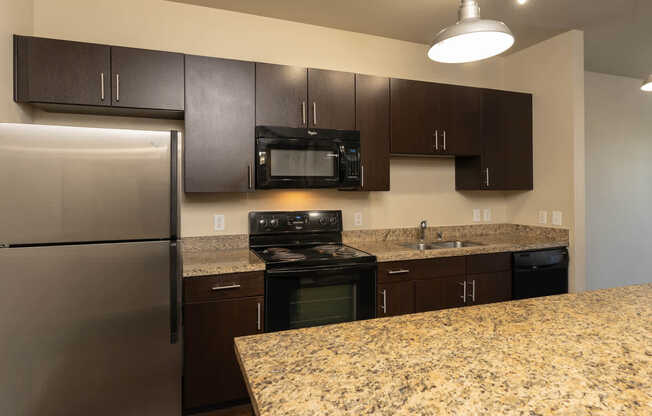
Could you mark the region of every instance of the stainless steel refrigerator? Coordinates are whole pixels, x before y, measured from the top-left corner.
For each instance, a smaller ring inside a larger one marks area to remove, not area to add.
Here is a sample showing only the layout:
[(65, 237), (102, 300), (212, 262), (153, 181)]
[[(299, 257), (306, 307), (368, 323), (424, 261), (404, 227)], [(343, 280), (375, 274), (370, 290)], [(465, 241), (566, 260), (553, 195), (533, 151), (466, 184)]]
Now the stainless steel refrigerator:
[(10, 124), (0, 124), (0, 375), (0, 414), (21, 416), (66, 415), (112, 415), (164, 416), (181, 414), (182, 355), (179, 328), (180, 294), (178, 236), (177, 169), (177, 132), (156, 132)]

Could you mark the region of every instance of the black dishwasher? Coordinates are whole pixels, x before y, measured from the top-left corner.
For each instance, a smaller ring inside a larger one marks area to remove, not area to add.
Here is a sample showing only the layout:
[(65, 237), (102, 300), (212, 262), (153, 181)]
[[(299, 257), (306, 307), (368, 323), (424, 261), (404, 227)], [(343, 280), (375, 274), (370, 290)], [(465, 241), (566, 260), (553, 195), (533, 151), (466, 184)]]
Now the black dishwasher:
[(558, 249), (553, 249), (534, 251), (518, 252), (513, 254), (513, 270), (512, 283), (513, 299), (522, 299), (561, 294), (568, 293), (568, 268), (569, 260), (567, 248), (560, 248)]

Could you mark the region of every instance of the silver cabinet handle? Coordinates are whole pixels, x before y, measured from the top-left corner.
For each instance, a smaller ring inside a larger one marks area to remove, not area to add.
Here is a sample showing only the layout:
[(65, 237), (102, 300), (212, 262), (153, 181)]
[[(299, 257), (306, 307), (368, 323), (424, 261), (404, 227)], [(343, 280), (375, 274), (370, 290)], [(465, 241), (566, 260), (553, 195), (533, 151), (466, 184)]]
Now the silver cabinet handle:
[(211, 288), (212, 291), (216, 291), (223, 290), (240, 288), (242, 286), (238, 284), (230, 284), (232, 285), (224, 286), (215, 286)]
[(104, 74), (103, 71), (100, 75), (101, 87), (101, 101), (104, 101), (105, 99), (105, 95), (104, 78)]
[(306, 125), (307, 124), (306, 107), (306, 102), (304, 101), (302, 101), (302, 125)]
[(364, 189), (364, 165), (361, 164), (361, 188)]
[(382, 309), (383, 314), (387, 314), (387, 307), (386, 303), (387, 297), (386, 289), (383, 289), (382, 292), (383, 300), (381, 309)]
[(410, 272), (410, 270), (408, 269), (401, 269), (397, 270), (389, 270), (388, 273), (389, 275), (406, 274)]
[(463, 286), (463, 294), (461, 297), (463, 301), (463, 303), (466, 303), (467, 291), (467, 282), (465, 281), (463, 282), (459, 282), (459, 284)]
[(489, 168), (484, 169), (486, 170), (486, 187), (489, 187), (490, 185), (490, 179), (489, 172)]
[(248, 189), (252, 189), (253, 188), (252, 179), (253, 176), (252, 173), (251, 165), (248, 165), (247, 168), (247, 172), (248, 178), (247, 176), (248, 184)]
[(434, 147), (435, 151), (438, 151), (438, 130), (435, 130), (435, 135), (434, 133), (435, 139), (435, 145)]
[(443, 150), (445, 151), (447, 150), (446, 137), (446, 130), (443, 130)]
[(472, 282), (472, 302), (475, 302), (476, 298), (476, 284), (475, 278)]
[(116, 74), (116, 101), (119, 102), (120, 100), (120, 75), (118, 74)]
[(313, 102), (313, 125), (316, 126), (317, 126), (317, 106), (316, 102)]
[(261, 331), (261, 304), (259, 301), (257, 304), (257, 330), (260, 331)]

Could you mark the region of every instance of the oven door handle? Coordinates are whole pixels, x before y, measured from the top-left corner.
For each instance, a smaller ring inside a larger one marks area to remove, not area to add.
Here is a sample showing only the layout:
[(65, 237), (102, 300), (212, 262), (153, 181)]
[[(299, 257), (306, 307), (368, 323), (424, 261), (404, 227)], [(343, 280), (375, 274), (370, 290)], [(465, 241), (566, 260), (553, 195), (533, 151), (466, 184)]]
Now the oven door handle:
[(270, 269), (266, 270), (266, 274), (271, 277), (285, 275), (293, 275), (314, 272), (346, 272), (366, 270), (372, 270), (377, 268), (377, 263), (371, 263), (367, 264), (361, 263), (349, 263), (345, 264), (339, 264), (335, 266), (319, 266), (299, 268)]

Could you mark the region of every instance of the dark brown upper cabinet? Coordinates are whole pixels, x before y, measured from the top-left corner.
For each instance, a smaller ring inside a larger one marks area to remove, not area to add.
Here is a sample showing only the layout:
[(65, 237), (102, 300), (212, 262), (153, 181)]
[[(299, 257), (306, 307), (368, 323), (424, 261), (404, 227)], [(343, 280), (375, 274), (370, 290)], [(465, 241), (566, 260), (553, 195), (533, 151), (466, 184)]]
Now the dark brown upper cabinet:
[(452, 85), (440, 85), (439, 89), (440, 105), (440, 120), (435, 131), (439, 139), (435, 151), (440, 153), (461, 156), (479, 155), (482, 150), (481, 136), (482, 132), (482, 90), (478, 88)]
[(256, 63), (256, 125), (296, 127), (307, 127), (308, 117), (308, 85), (307, 68), (299, 67), (261, 63)]
[(16, 102), (72, 105), (111, 106), (110, 87), (110, 47), (102, 45), (14, 35), (14, 98)]
[(532, 94), (492, 90), (482, 90), (482, 151), (480, 157), (464, 157), (456, 159), (456, 190), (533, 190), (532, 109)]
[(14, 36), (14, 99), (18, 102), (30, 103), (51, 111), (141, 116), (171, 118), (183, 118), (184, 102), (184, 55), (180, 54), (42, 38), (19, 36)]
[(184, 111), (184, 55), (176, 53), (129, 48), (121, 47), (111, 47), (112, 97), (111, 101), (113, 106), (147, 109), (155, 109)]
[(481, 90), (475, 88), (409, 80), (391, 79), (391, 152), (395, 154), (416, 155), (451, 156), (478, 155), (481, 151)]
[(309, 118), (308, 123), (310, 127), (328, 129), (355, 130), (356, 125), (355, 108), (355, 77), (353, 73), (316, 69), (308, 69), (308, 97), (309, 101), (308, 110)]
[(426, 82), (398, 79), (390, 79), (391, 103), (391, 153), (398, 154), (433, 155), (435, 148), (435, 128), (438, 111), (438, 101), (431, 96), (431, 84)]
[(390, 105), (389, 82), (388, 78), (356, 74), (355, 100), (356, 106), (355, 112), (356, 118), (356, 129), (360, 130), (361, 142), (362, 166), (362, 179), (361, 188), (365, 191), (390, 191), (390, 143), (389, 139), (390, 121)]
[(255, 63), (249, 62), (187, 55), (185, 62), (186, 91), (184, 153), (184, 192), (249, 192), (254, 190), (254, 140), (255, 118)]

